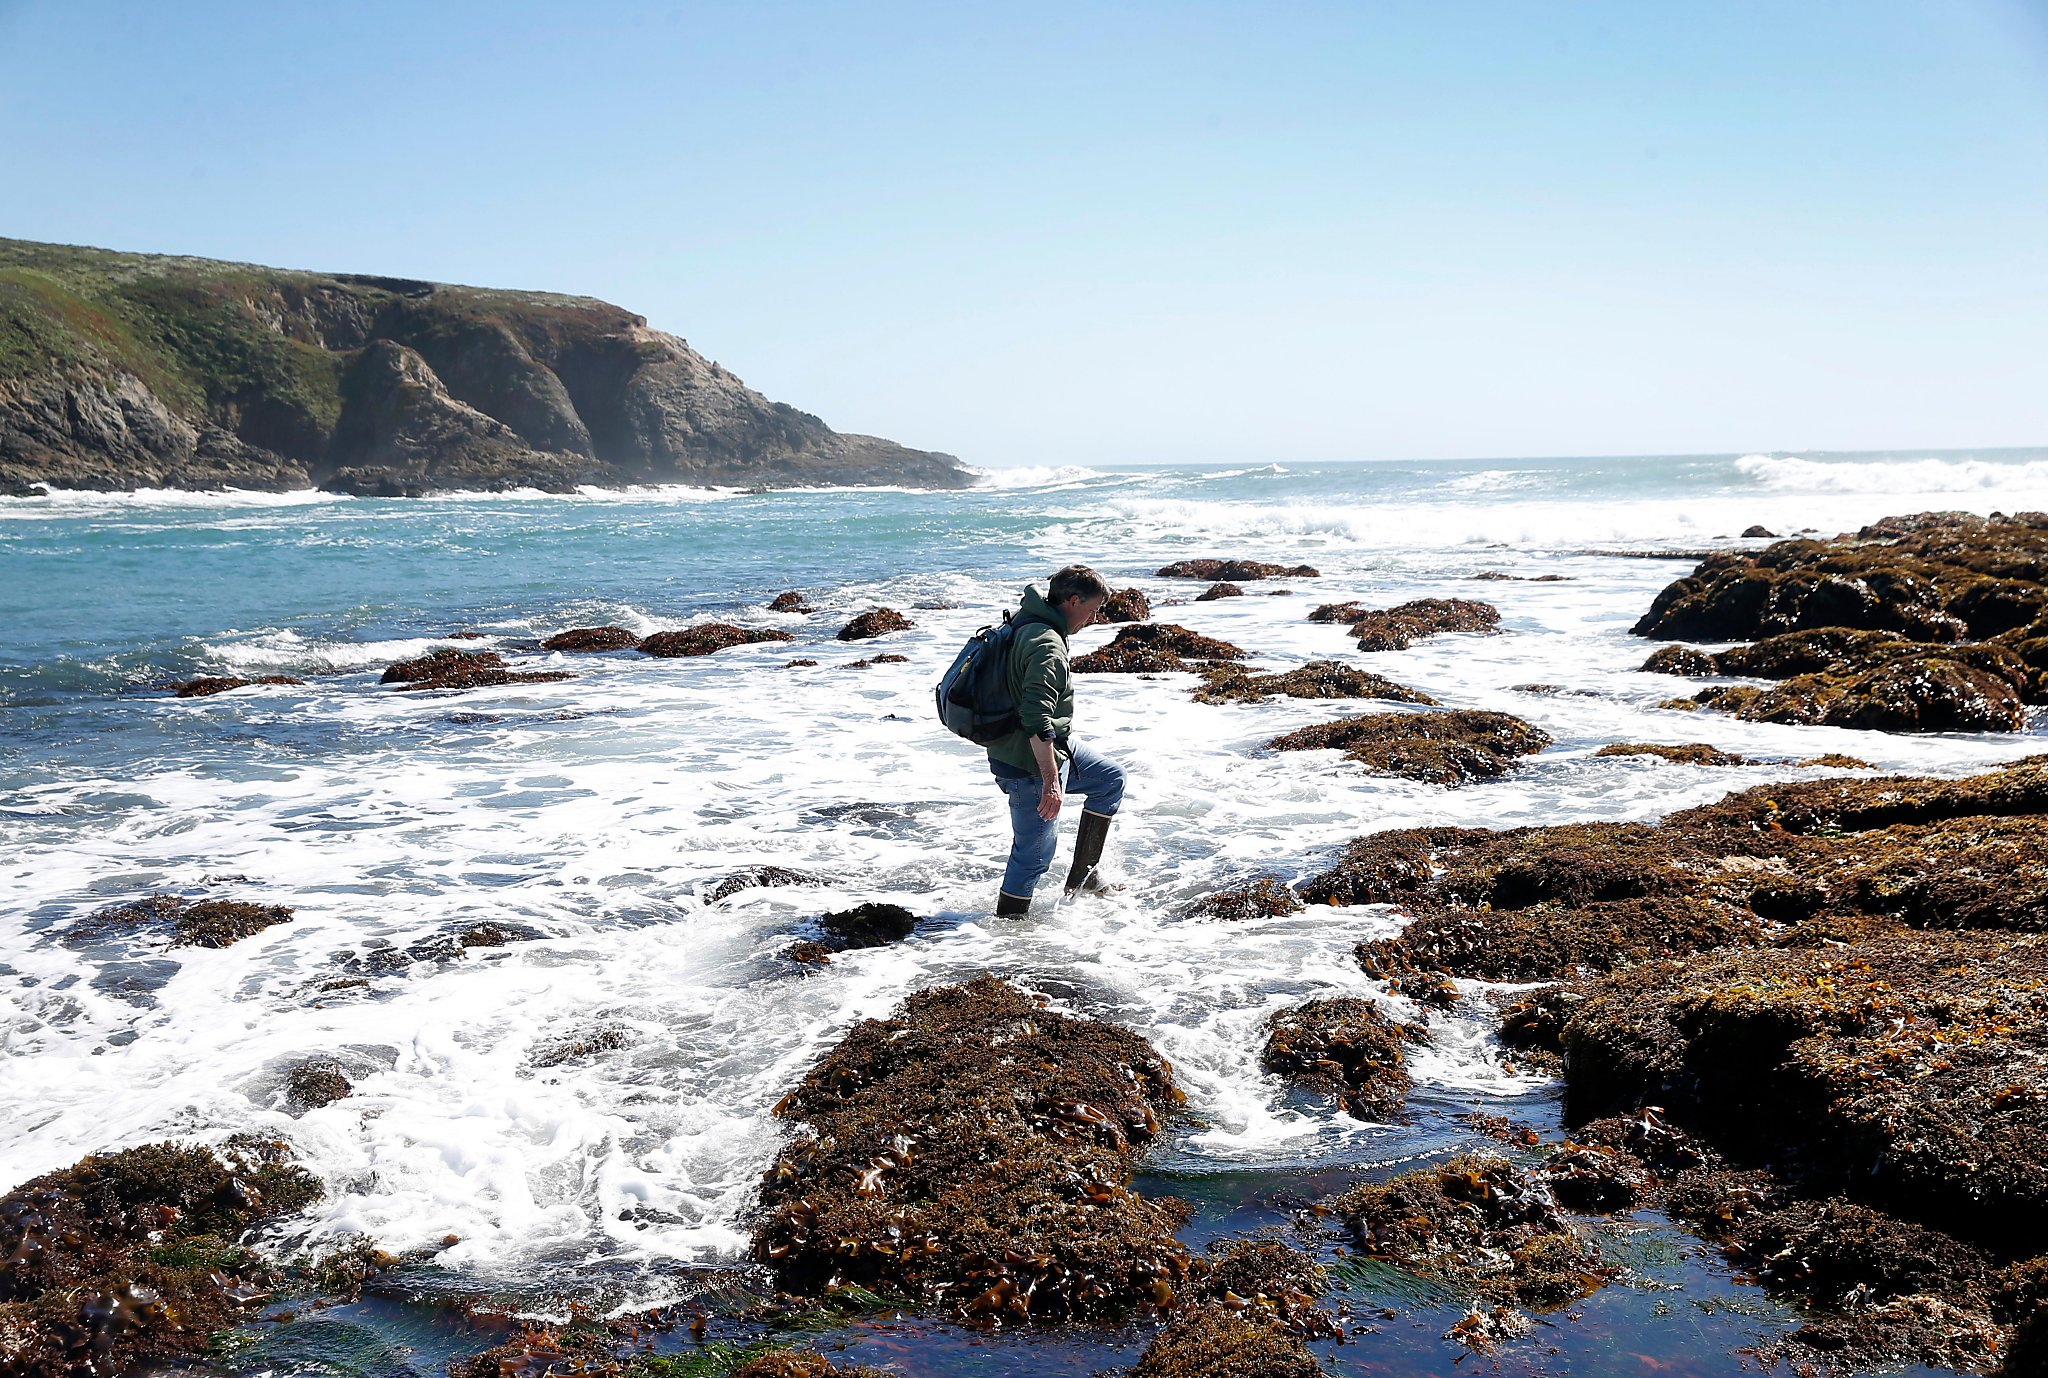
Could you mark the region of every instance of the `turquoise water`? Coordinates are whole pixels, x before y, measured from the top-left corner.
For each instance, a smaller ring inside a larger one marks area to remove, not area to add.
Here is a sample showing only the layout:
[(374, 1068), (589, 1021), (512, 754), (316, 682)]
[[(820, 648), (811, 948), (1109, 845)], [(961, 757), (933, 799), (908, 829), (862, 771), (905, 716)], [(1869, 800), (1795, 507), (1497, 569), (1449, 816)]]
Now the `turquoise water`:
[[(308, 495), (68, 495), (0, 503), (0, 1187), (109, 1146), (254, 1131), (290, 1139), (329, 1193), (277, 1248), (367, 1233), (395, 1251), (459, 1237), (426, 1278), (436, 1288), (612, 1311), (690, 1299), (712, 1278), (740, 1277), (752, 1187), (785, 1133), (768, 1109), (850, 1025), (925, 985), (992, 969), (1147, 1036), (1175, 1063), (1191, 1111), (1148, 1159), (1149, 1182), (1198, 1202), (1192, 1240), (1281, 1222), (1316, 1193), (1464, 1143), (1456, 1115), (1475, 1107), (1553, 1118), (1555, 1087), (1502, 1060), (1480, 989), (1453, 1012), (1420, 1011), (1362, 976), (1350, 950), (1401, 921), (1373, 906), (1227, 926), (1180, 918), (1184, 902), (1260, 871), (1305, 876), (1350, 838), (1380, 827), (1653, 818), (1733, 789), (1726, 772), (1592, 754), (1613, 740), (1698, 741), (1777, 760), (1841, 751), (1892, 768), (1956, 773), (2042, 749), (2041, 735), (1907, 739), (1660, 712), (1676, 683), (1634, 670), (1649, 649), (1626, 629), (1689, 558), (1617, 559), (1606, 553), (1738, 544), (1743, 528), (1832, 533), (1902, 510), (2048, 508), (2048, 451), (1986, 455), (1780, 456), (1008, 473), (968, 493), (664, 491), (375, 500)], [(1055, 566), (1078, 558), (1150, 593), (1164, 618), (1240, 643), (1270, 669), (1354, 653), (1337, 629), (1305, 621), (1315, 602), (1478, 595), (1501, 608), (1505, 636), (1434, 638), (1369, 666), (1453, 705), (1517, 712), (1557, 740), (1508, 779), (1460, 791), (1366, 777), (1338, 760), (1263, 752), (1270, 736), (1349, 710), (1298, 702), (1197, 706), (1180, 677), (1095, 676), (1082, 685), (1080, 731), (1132, 773), (1108, 862), (1127, 887), (1115, 900), (989, 922), (1006, 824), (978, 754), (928, 724), (930, 684), (961, 639)], [(1629, 1371), (1647, 1350), (1674, 1373), (1725, 1371), (1728, 1349), (1782, 1332), (1788, 1316), (1654, 1219), (1634, 1239), (1643, 1277), (1540, 1329), (1510, 1357), (1517, 1371)], [(1410, 1120), (1366, 1126), (1289, 1091), (1257, 1067), (1260, 1023), (1282, 1004), (1328, 993), (1363, 994), (1429, 1026)], [(994, 1340), (921, 1320), (861, 1319), (832, 1342), (910, 1372), (1093, 1372), (1134, 1355), (1143, 1335), (1066, 1332)], [(280, 1372), (430, 1372), (472, 1336), (417, 1308), (378, 1301), (270, 1336), (243, 1366)], [(227, 949), (163, 951), (144, 937), (66, 944), (64, 930), (101, 905), (157, 890), (293, 905), (294, 920)], [(618, 623), (643, 633), (718, 618), (791, 635), (699, 660), (548, 656), (538, 639), (569, 626)], [(378, 674), (460, 630), (515, 664), (577, 677), (454, 694), (397, 693)], [(907, 942), (800, 969), (779, 956), (826, 912), (870, 900), (905, 904), (922, 922)], [(1448, 1310), (1432, 1301), (1325, 1357), (1331, 1372), (1441, 1372)], [(1322, 570), (1210, 604), (1151, 571), (1185, 555), (1258, 557)], [(289, 1103), (284, 1078), (310, 1056), (340, 1061), (356, 1092), (311, 1112)], [(764, 861), (812, 872), (817, 884), (705, 900), (723, 875)], [(230, 672), (305, 680), (181, 702), (150, 686)], [(882, 603), (908, 612), (914, 629), (855, 647), (834, 638), (852, 614)], [(522, 940), (458, 953), (446, 936), (483, 921)], [(537, 1050), (606, 1030), (604, 1051), (550, 1066)], [(770, 595), (804, 589), (815, 614), (768, 614)], [(1745, 770), (1740, 785), (1816, 773), (1787, 765)], [(842, 668), (883, 649), (904, 663)]]

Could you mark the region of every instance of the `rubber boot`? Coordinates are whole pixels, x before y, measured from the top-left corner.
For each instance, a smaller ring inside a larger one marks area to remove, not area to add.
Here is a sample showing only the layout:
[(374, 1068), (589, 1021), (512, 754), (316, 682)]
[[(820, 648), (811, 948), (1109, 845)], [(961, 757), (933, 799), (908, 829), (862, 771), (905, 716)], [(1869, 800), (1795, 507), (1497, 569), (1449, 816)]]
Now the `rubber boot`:
[(1081, 817), (1071, 868), (1065, 884), (1066, 895), (1072, 895), (1078, 891), (1100, 894), (1112, 888), (1097, 875), (1097, 869), (1109, 832), (1112, 816), (1084, 810)]
[(995, 911), (995, 917), (1016, 917), (1025, 915), (1028, 911), (1031, 897), (1018, 897), (1000, 890)]

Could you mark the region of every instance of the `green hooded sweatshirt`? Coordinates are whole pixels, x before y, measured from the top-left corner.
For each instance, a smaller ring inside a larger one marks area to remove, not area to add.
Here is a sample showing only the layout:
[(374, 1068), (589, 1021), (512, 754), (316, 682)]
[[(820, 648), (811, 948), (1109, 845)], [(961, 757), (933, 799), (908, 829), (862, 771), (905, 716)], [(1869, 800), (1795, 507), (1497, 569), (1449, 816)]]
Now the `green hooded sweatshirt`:
[(1068, 627), (1065, 617), (1033, 588), (1025, 589), (1017, 616), (1043, 620), (1024, 621), (1014, 632), (1007, 669), (1007, 685), (1017, 706), (1022, 729), (987, 745), (989, 758), (1035, 777), (1040, 771), (1031, 747), (1031, 738), (1051, 731), (1059, 761), (1069, 756), (1065, 743), (1072, 726), (1074, 706), (1067, 645)]

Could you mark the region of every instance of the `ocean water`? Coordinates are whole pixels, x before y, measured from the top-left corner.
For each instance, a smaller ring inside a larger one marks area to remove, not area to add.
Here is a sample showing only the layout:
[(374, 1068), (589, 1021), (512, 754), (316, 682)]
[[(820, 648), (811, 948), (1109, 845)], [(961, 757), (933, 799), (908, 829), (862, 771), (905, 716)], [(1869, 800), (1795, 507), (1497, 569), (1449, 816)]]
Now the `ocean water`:
[[(969, 492), (629, 490), (377, 500), (317, 495), (63, 494), (0, 503), (0, 1189), (104, 1147), (252, 1131), (290, 1139), (329, 1194), (278, 1248), (366, 1233), (394, 1252), (458, 1236), (437, 1263), (453, 1287), (622, 1310), (683, 1298), (741, 1263), (754, 1184), (786, 1132), (769, 1109), (851, 1025), (926, 985), (993, 970), (1146, 1035), (1175, 1063), (1191, 1112), (1152, 1152), (1147, 1171), (1204, 1207), (1196, 1229), (1270, 1221), (1309, 1184), (1391, 1167), (1458, 1142), (1457, 1113), (1477, 1107), (1554, 1120), (1554, 1087), (1502, 1059), (1478, 995), (1452, 1013), (1418, 1011), (1362, 976), (1349, 949), (1402, 923), (1380, 906), (1229, 925), (1185, 918), (1185, 902), (1258, 873), (1308, 875), (1357, 834), (1396, 826), (1650, 819), (1748, 785), (1823, 773), (1786, 764), (1726, 770), (1591, 756), (1615, 740), (1698, 741), (1773, 759), (1841, 752), (1895, 769), (1957, 774), (2048, 748), (2043, 734), (1913, 737), (1765, 725), (1656, 709), (1682, 683), (1634, 671), (1651, 647), (1627, 631), (1660, 587), (1750, 525), (1829, 534), (1902, 511), (2048, 509), (2048, 451), (1003, 471)], [(1107, 866), (1126, 889), (999, 924), (988, 917), (1007, 844), (1004, 809), (978, 753), (931, 720), (930, 685), (964, 636), (1072, 559), (1150, 593), (1156, 618), (1240, 643), (1263, 669), (1348, 658), (1456, 706), (1513, 711), (1557, 738), (1507, 779), (1457, 790), (1369, 777), (1328, 753), (1269, 755), (1260, 744), (1284, 730), (1388, 704), (1195, 705), (1187, 677), (1084, 676), (1077, 734), (1126, 764), (1132, 781)], [(1257, 1067), (1260, 1022), (1283, 1005), (1328, 992), (1368, 995), (1430, 1026), (1408, 1122), (1365, 1125), (1288, 1090)], [(159, 891), (294, 905), (295, 919), (226, 949), (165, 951), (145, 937), (66, 941), (70, 926), (104, 905)], [(1435, 637), (1406, 652), (1360, 657), (1341, 628), (1304, 620), (1316, 602), (1356, 599), (1377, 607), (1427, 595), (1481, 597), (1501, 608), (1504, 635)], [(684, 660), (540, 653), (535, 640), (567, 627), (613, 622), (644, 632), (716, 619), (787, 630), (797, 639)], [(401, 693), (377, 684), (381, 669), (460, 630), (524, 668), (571, 670), (574, 680), (453, 693)], [(778, 955), (824, 912), (871, 900), (904, 904), (923, 919), (911, 940), (805, 968)], [(1202, 585), (1150, 576), (1165, 561), (1206, 554), (1313, 563), (1323, 577), (1247, 585), (1247, 597), (1187, 605)], [(321, 1110), (291, 1109), (284, 1078), (315, 1055), (343, 1062), (356, 1092)], [(858, 1352), (936, 1371), (1007, 1371), (968, 1341), (888, 1346)], [(200, 674), (296, 674), (307, 682), (179, 702), (147, 687)], [(1019, 1371), (1099, 1368), (1132, 1347), (1104, 1339), (1024, 1352)], [(703, 899), (718, 879), (760, 862), (811, 872), (820, 883)], [(907, 611), (916, 628), (872, 643), (833, 640), (849, 616), (881, 603)], [(1753, 1310), (1693, 1344), (1706, 1373), (1722, 1342), (1784, 1325), (1752, 1292)], [(453, 954), (433, 940), (488, 920), (524, 939)], [(600, 1032), (611, 1046), (556, 1063), (548, 1051)], [(793, 587), (818, 608), (806, 617), (762, 610)], [(907, 663), (843, 668), (886, 649)]]

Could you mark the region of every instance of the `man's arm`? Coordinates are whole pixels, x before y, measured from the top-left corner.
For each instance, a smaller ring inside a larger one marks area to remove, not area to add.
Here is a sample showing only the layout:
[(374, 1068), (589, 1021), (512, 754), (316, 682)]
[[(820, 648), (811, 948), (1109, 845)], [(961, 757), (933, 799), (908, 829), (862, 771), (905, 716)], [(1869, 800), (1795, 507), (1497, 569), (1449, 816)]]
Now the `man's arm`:
[(1052, 821), (1056, 818), (1062, 803), (1062, 796), (1056, 751), (1052, 740), (1034, 735), (1030, 740), (1032, 753), (1038, 766), (1041, 780), (1041, 797), (1038, 809), (1039, 815), (1043, 820)]

